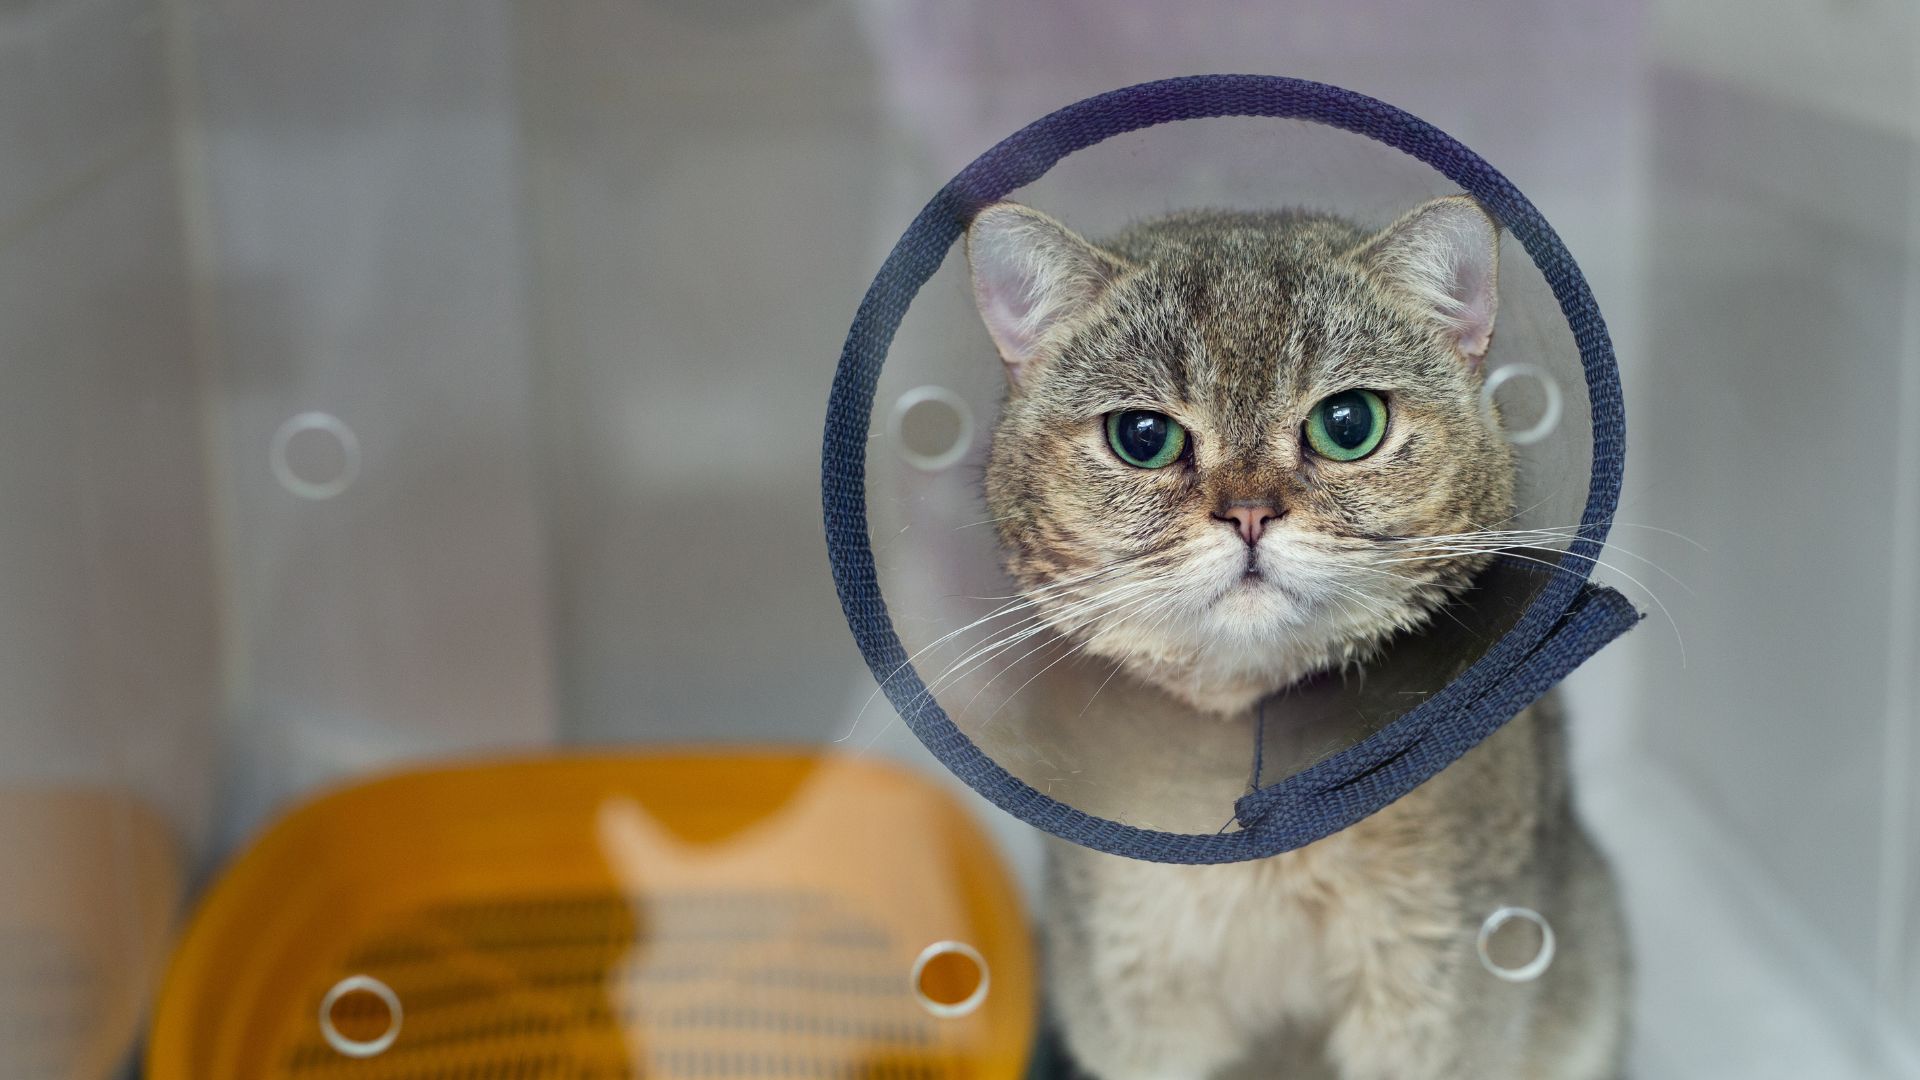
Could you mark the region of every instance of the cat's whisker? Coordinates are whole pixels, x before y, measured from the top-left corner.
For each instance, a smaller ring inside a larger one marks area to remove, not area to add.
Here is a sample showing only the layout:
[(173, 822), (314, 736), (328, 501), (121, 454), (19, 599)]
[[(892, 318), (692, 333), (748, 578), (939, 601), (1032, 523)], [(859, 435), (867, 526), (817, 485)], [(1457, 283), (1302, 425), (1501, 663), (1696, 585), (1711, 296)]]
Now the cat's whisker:
[[(972, 651), (950, 665), (942, 674), (927, 682), (920, 693), (908, 703), (914, 707), (933, 698), (936, 693), (961, 679), (1000, 654), (1048, 628), (1043, 614), (1035, 617), (1041, 620), (1030, 628), (1010, 633)], [(883, 725), (862, 748), (863, 753), (886, 729)], [(977, 662), (968, 664), (974, 657), (981, 657)], [(965, 666), (965, 671), (957, 670)]]
[(1076, 716), (1076, 720), (1084, 717), (1100, 694), (1121, 670), (1123, 665), (1117, 660), (1112, 663), (1111, 670), (1098, 686), (1080, 712)]
[[(1591, 563), (1619, 575), (1640, 589), (1660, 611), (1675, 635), (1681, 666), (1687, 666), (1686, 653), (1683, 636), (1671, 611), (1654, 591), (1638, 578), (1611, 563), (1592, 557)], [(1524, 554), (1521, 549), (1506, 549), (1493, 552), (1564, 573), (1569, 571), (1557, 562)], [(1437, 554), (1421, 555), (1385, 560), (1389, 563), (1431, 561), (1460, 557), (1461, 552), (1441, 552)], [(1469, 554), (1485, 554), (1490, 552), (1480, 549), (1470, 549)]]
[[(1413, 577), (1405, 574), (1372, 566), (1348, 563), (1342, 569), (1371, 574), (1398, 582), (1412, 590), (1436, 585), (1436, 579)], [(1454, 611), (1451, 602), (1442, 602), (1432, 610), (1445, 614), (1463, 630), (1472, 633), (1472, 628)]]
[(1067, 602), (1065, 606), (1053, 611), (1042, 610), (1040, 617), (1061, 620), (1069, 620), (1078, 616), (1090, 607), (1097, 606), (1105, 601), (1127, 595), (1142, 588), (1148, 588), (1158, 584), (1157, 578), (1127, 582), (1113, 586), (1106, 591)]
[(1332, 599), (1349, 617), (1353, 617), (1353, 608), (1349, 606), (1348, 599), (1352, 594), (1345, 590), (1340, 590)]
[[(1023, 609), (1033, 609), (1036, 613), (1023, 619), (1017, 625), (1048, 617), (1041, 601), (1051, 598), (1049, 594), (1057, 590), (1083, 586), (1099, 578), (1112, 575), (1131, 568), (1130, 564), (1124, 562), (1109, 565), (1088, 573), (1071, 578), (1058, 580), (1045, 586), (1037, 587), (1028, 593), (1014, 598), (1012, 603), (1003, 606), (998, 612), (1010, 613)], [(932, 644), (939, 644), (995, 616), (990, 615), (940, 639)], [(1069, 604), (1068, 611), (1073, 609)]]
[[(1409, 608), (1397, 608), (1379, 598), (1368, 596), (1356, 587), (1342, 583), (1330, 583), (1348, 590), (1351, 594), (1371, 603), (1368, 609), (1375, 618), (1406, 630), (1422, 622), (1420, 613)], [(1431, 610), (1444, 614), (1463, 630), (1472, 633), (1471, 629), (1449, 603), (1442, 602)], [(1375, 571), (1371, 572), (1406, 582), (1417, 587), (1426, 583), (1387, 571)], [(1364, 570), (1369, 568), (1355, 567)]]
[(1019, 515), (1004, 515), (997, 517), (992, 517), (954, 527), (953, 531), (960, 531), (977, 527), (983, 525), (1009, 520)]
[[(1447, 545), (1428, 545), (1432, 550), (1438, 552), (1432, 559), (1449, 558), (1465, 554), (1515, 554), (1522, 551), (1537, 550), (1551, 553), (1551, 557), (1587, 560), (1590, 565), (1605, 567), (1628, 577), (1624, 570), (1595, 556), (1533, 544), (1521, 543), (1498, 545), (1464, 545), (1455, 543)], [(1609, 545), (1605, 550), (1636, 559), (1664, 577), (1689, 595), (1694, 595), (1694, 590), (1684, 581), (1648, 557), (1616, 545)], [(1412, 560), (1401, 558), (1383, 560), (1388, 562), (1419, 561), (1417, 557)]]
[[(979, 730), (983, 731), (1016, 697), (1035, 681), (1063, 661), (1079, 653), (1091, 644), (1092, 639), (1088, 638), (1081, 641), (1042, 668), (1018, 687), (1001, 702), (982, 724)], [(1152, 612), (1165, 608), (1172, 608), (1177, 597), (1163, 594), (1157, 597), (1147, 597), (1144, 611)], [(1139, 615), (1139, 610), (1128, 612), (1121, 612), (1115, 614), (1130, 615)], [(998, 674), (988, 684), (998, 679)], [(1092, 705), (1090, 697), (1088, 705)], [(987, 688), (983, 686), (981, 692)], [(977, 691), (975, 698), (979, 696)], [(1010, 668), (1016, 665), (1009, 665)], [(1081, 715), (1084, 715), (1084, 708)]]
[[(1155, 634), (1171, 619), (1178, 609), (1173, 597), (1169, 597), (1158, 617), (1142, 636), (1149, 637)], [(1098, 686), (1075, 719), (1084, 717), (1100, 694), (1121, 670), (1123, 666), (1120, 662), (1115, 661), (1111, 670)]]
[[(996, 656), (1032, 637), (1054, 627), (1057, 622), (1064, 633), (1072, 633), (1108, 608), (1115, 606), (1160, 583), (1156, 580), (1121, 584), (1093, 597), (1079, 601), (1058, 612), (1043, 613), (1038, 623), (1016, 632), (1011, 632), (973, 650), (955, 662), (929, 685), (928, 695), (938, 687), (965, 675)], [(970, 664), (966, 671), (953, 675), (956, 670)]]
[(986, 601), (1029, 599), (1091, 581), (1105, 575), (1109, 575), (1145, 565), (1149, 556), (1137, 556), (1104, 565), (1083, 574), (1057, 578), (1044, 585), (1012, 594), (979, 596), (965, 595), (961, 598)]
[[(1050, 669), (1060, 661), (1084, 648), (1090, 639), (1076, 642), (1066, 637), (1054, 637), (1023, 654), (997, 672), (978, 688), (962, 708), (959, 715), (963, 717), (970, 712), (975, 702), (1005, 673), (1019, 666), (1036, 653), (1048, 647), (1065, 645), (1069, 646), (1062, 655), (1043, 667), (1040, 672), (1014, 690), (1016, 695), (1041, 674)], [(1006, 705), (1004, 700), (976, 730), (976, 734), (983, 731)]]
[(1616, 519), (1610, 523), (1612, 528), (1627, 528), (1655, 532), (1681, 541), (1691, 546), (1703, 554), (1712, 554), (1708, 548), (1693, 538), (1677, 531), (1670, 529), (1641, 523), (1621, 521)]
[[(1595, 534), (1604, 528), (1617, 529), (1625, 528), (1653, 532), (1679, 540), (1704, 553), (1710, 553), (1708, 549), (1693, 538), (1674, 530), (1642, 523), (1613, 520), (1609, 526), (1568, 525), (1546, 526), (1528, 529), (1508, 530), (1487, 528), (1469, 532), (1382, 538), (1387, 543), (1417, 543), (1427, 540), (1450, 539), (1467, 539), (1492, 535), (1521, 535), (1552, 536), (1556, 538), (1573, 538)], [(1608, 546), (1618, 546), (1614, 540), (1609, 539)]]
[(1046, 618), (1038, 602), (1052, 591), (1084, 585), (1097, 579), (1129, 569), (1135, 560), (1125, 560), (1096, 568), (1085, 573), (1062, 578), (1024, 594), (990, 599), (1004, 599), (1009, 601), (988, 614), (942, 636), (918, 649), (877, 683), (874, 689), (863, 702), (848, 730), (832, 741), (839, 744), (848, 741), (858, 729), (875, 698), (881, 694), (885, 687), (923, 655), (953, 639), (1000, 618), (1016, 615), (1023, 611), (1035, 611), (996, 633)]
[(1616, 518), (1605, 524), (1548, 526), (1541, 527), (1535, 531), (1557, 531), (1572, 535), (1585, 535), (1599, 531), (1625, 528), (1653, 532), (1679, 540), (1695, 548), (1703, 553), (1710, 553), (1706, 547), (1690, 536), (1671, 529), (1638, 522), (1624, 521)]
[(1473, 541), (1497, 539), (1573, 539), (1579, 534), (1572, 531), (1553, 529), (1526, 529), (1522, 530), (1481, 530), (1465, 532), (1382, 538), (1382, 542), (1397, 545), (1415, 545), (1433, 541)]
[(1000, 656), (1037, 636), (1044, 635), (1054, 629), (1053, 624), (1043, 621), (1033, 626), (1006, 635), (973, 650), (953, 663), (927, 685), (922, 697), (927, 697), (965, 678)]
[[(961, 710), (960, 715), (964, 716), (976, 700), (1002, 676), (1038, 652), (1050, 645), (1073, 640), (1070, 635), (1063, 635), (1043, 642), (1006, 665), (985, 682)], [(1150, 608), (1155, 602), (1164, 602), (1166, 598), (1147, 595), (1136, 597), (1119, 608), (1101, 613), (1108, 617), (1118, 615), (1123, 617), (1144, 604)], [(1008, 702), (1035, 679), (1065, 658), (1076, 653), (1090, 644), (1092, 639), (1088, 638), (1075, 645), (1064, 654), (1050, 663), (1020, 686), (1007, 698)], [(987, 724), (1001, 711), (997, 707), (995, 713), (988, 715)], [(1006, 707), (1004, 701), (1000, 708)]]
[(1053, 591), (1067, 588), (1129, 567), (1130, 561), (1123, 561), (1105, 565), (1082, 574), (1058, 578), (1044, 585), (1006, 595), (985, 595), (959, 594), (959, 598), (986, 601), (1027, 599)]
[(883, 678), (877, 681), (875, 688), (863, 702), (847, 732), (832, 741), (839, 743), (851, 738), (863, 719), (873, 700), (881, 694), (885, 687), (923, 655), (957, 637), (1004, 616), (1013, 614), (1025, 609), (1038, 607), (1037, 603), (1025, 599), (1004, 605), (988, 614), (944, 635), (920, 648), (906, 658)]
[(1390, 604), (1378, 597), (1371, 596), (1355, 586), (1346, 583), (1330, 582), (1328, 584), (1361, 605), (1368, 613), (1377, 619), (1396, 622), (1404, 621)]
[(1014, 690), (982, 723), (978, 730), (983, 732), (1017, 696), (1035, 681), (1063, 661), (1074, 656), (1088, 647), (1092, 639), (1086, 639), (1075, 644), (1060, 656), (1043, 667)]
[(1358, 603), (1363, 610), (1377, 618), (1386, 612), (1376, 598), (1366, 596), (1364, 592), (1351, 585), (1330, 579), (1315, 583), (1321, 587), (1332, 592), (1334, 601), (1341, 604), (1342, 609), (1352, 615), (1353, 608), (1347, 606), (1348, 599)]
[[(1597, 565), (1610, 565), (1593, 556), (1561, 549), (1550, 543), (1534, 542), (1543, 539), (1564, 539), (1571, 535), (1558, 530), (1564, 529), (1579, 530), (1577, 526), (1532, 530), (1511, 530), (1458, 534), (1437, 534), (1432, 536), (1396, 538), (1392, 542), (1404, 549), (1432, 548), (1438, 551), (1443, 541), (1456, 554), (1465, 553), (1468, 549), (1492, 553), (1500, 553), (1518, 549), (1536, 548), (1552, 552), (1555, 556), (1586, 559)], [(1617, 542), (1609, 542), (1603, 549), (1638, 561), (1661, 575), (1691, 596), (1694, 592), (1688, 584), (1654, 560)]]

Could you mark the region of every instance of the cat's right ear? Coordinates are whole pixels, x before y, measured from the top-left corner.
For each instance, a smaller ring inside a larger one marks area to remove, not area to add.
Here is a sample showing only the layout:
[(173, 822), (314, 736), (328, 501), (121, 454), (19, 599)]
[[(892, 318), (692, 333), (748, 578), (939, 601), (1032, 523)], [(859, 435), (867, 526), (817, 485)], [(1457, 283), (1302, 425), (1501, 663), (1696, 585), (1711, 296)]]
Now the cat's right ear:
[(1004, 361), (1009, 380), (1017, 385), (1031, 366), (1044, 358), (1057, 340), (1056, 330), (1090, 309), (1127, 264), (1093, 245), (1047, 215), (1015, 203), (1003, 202), (986, 207), (975, 216), (968, 229), (966, 246), (977, 307)]
[(1477, 372), (1491, 343), (1497, 306), (1499, 227), (1479, 202), (1463, 194), (1433, 199), (1409, 213), (1351, 253), (1412, 300), (1428, 316), (1443, 327), (1460, 357)]

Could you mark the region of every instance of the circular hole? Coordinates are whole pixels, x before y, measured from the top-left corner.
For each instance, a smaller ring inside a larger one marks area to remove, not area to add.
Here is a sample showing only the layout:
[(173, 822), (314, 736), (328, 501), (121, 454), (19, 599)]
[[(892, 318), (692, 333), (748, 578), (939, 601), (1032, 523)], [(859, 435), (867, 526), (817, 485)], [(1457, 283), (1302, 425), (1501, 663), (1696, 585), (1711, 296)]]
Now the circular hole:
[(319, 1021), (323, 1037), (338, 1052), (349, 1057), (371, 1057), (388, 1049), (397, 1038), (401, 1027), (402, 1011), (398, 997), (384, 982), (366, 975), (354, 975), (337, 982), (323, 998), (319, 1011)]
[(923, 1008), (936, 1017), (953, 1018), (968, 1015), (977, 1009), (987, 995), (989, 976), (985, 960), (975, 948), (960, 942), (944, 941), (927, 946), (915, 961), (910, 979), (913, 991)]
[[(1563, 397), (1558, 382), (1545, 370), (1533, 364), (1516, 363), (1503, 366), (1488, 373), (1480, 395), (1480, 407), (1483, 416), (1490, 425), (1502, 430), (1509, 441), (1517, 445), (1527, 445), (1541, 441), (1554, 431), (1564, 411)], [(1535, 418), (1530, 425), (1516, 430), (1506, 426), (1528, 416)], [(1496, 412), (1496, 394), (1509, 384), (1513, 386), (1502, 399)]]
[(291, 417), (276, 430), (271, 443), (270, 462), (273, 473), (282, 486), (296, 496), (314, 500), (329, 499), (343, 492), (356, 478), (360, 465), (360, 446), (352, 430), (336, 417), (325, 412), (308, 412)]
[(907, 391), (895, 402), (889, 418), (889, 432), (903, 460), (921, 470), (938, 471), (951, 467), (962, 459), (971, 445), (973, 430), (971, 413), (965, 401), (952, 391), (943, 387), (928, 385)]
[(1507, 982), (1526, 982), (1539, 978), (1552, 963), (1556, 945), (1552, 928), (1538, 912), (1522, 907), (1501, 907), (1486, 918), (1479, 932), (1476, 945), (1479, 958), (1488, 971)]

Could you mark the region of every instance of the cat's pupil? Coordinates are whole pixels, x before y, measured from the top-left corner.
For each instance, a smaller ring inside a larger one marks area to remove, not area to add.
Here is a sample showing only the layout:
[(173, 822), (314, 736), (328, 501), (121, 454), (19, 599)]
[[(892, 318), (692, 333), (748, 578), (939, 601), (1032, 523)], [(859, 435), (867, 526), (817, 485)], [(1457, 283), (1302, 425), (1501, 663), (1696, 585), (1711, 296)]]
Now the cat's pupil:
[(1161, 414), (1145, 411), (1131, 411), (1122, 415), (1116, 428), (1121, 450), (1134, 461), (1149, 462), (1164, 449), (1168, 439), (1168, 418)]
[(1351, 450), (1364, 445), (1372, 433), (1374, 425), (1374, 416), (1366, 400), (1357, 391), (1349, 391), (1333, 397), (1326, 402), (1324, 414), (1324, 425), (1327, 435), (1340, 447)]

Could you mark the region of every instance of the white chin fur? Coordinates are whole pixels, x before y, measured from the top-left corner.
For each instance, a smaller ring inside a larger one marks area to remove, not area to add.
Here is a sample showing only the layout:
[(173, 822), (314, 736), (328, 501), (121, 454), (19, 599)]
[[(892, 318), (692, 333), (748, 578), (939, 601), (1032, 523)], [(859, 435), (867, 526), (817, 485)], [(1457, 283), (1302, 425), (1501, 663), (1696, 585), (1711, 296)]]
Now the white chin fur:
[(1135, 613), (1091, 629), (1089, 650), (1122, 661), (1136, 674), (1211, 712), (1234, 712), (1296, 680), (1339, 665), (1390, 630), (1407, 605), (1405, 597), (1382, 591), (1389, 579), (1343, 568), (1338, 559), (1277, 535), (1264, 539), (1258, 549), (1260, 577), (1246, 579), (1246, 549), (1236, 538), (1224, 537), (1199, 549), (1163, 587), (1165, 603), (1143, 606)]

